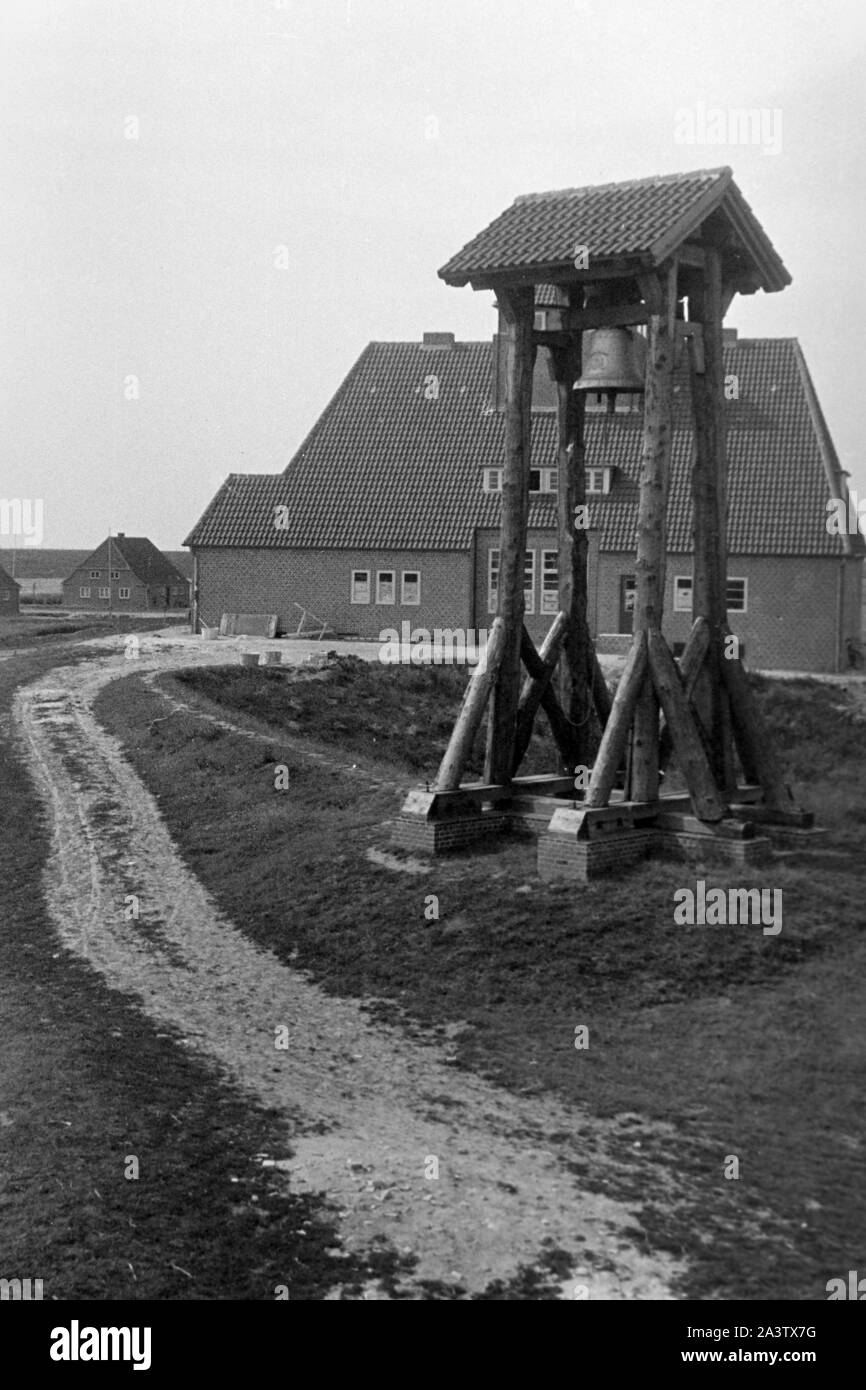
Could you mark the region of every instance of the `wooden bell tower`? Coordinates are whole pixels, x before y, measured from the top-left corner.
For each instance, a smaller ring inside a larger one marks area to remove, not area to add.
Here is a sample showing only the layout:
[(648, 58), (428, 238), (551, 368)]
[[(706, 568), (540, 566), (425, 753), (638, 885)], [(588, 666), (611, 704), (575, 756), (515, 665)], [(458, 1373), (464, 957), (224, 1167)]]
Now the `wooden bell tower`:
[[(439, 272), (447, 283), (495, 290), (505, 334), (504, 454), (498, 606), (483, 667), (473, 675), (432, 792), (410, 792), (398, 824), (400, 841), (440, 850), (547, 811), (550, 821), (539, 837), (539, 870), (584, 877), (641, 856), (654, 842), (714, 843), (742, 863), (765, 851), (765, 828), (778, 824), (806, 831), (812, 817), (794, 804), (749, 687), (726, 613), (727, 509), (723, 320), (734, 294), (780, 291), (791, 279), (726, 169), (520, 198)], [(584, 331), (639, 326), (647, 333), (633, 639), (612, 705), (598, 663), (587, 624), (584, 396), (573, 388), (581, 373)], [(528, 522), (533, 368), (538, 346), (549, 349), (557, 387), (559, 611), (538, 650), (524, 627), (524, 559)], [(693, 629), (678, 665), (663, 635), (667, 503), (673, 433), (673, 376), (687, 354), (693, 421)], [(539, 706), (545, 712), (560, 754), (561, 771), (540, 778), (518, 776)], [(460, 785), (466, 759), (489, 705), (484, 781)], [(549, 332), (535, 329), (536, 295), (541, 285), (555, 287), (560, 327)], [(679, 795), (661, 793), (661, 774), (673, 759), (686, 789)], [(589, 711), (602, 731), (597, 753), (591, 758)], [(573, 772), (591, 764), (586, 791), (575, 791)], [(744, 777), (737, 783), (735, 752)]]

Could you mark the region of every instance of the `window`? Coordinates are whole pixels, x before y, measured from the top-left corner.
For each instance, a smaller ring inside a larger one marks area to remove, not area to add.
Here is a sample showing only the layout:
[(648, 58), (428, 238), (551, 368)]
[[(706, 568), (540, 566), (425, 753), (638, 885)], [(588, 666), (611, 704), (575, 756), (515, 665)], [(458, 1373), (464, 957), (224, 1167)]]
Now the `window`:
[(747, 580), (743, 578), (729, 578), (727, 579), (726, 600), (726, 606), (729, 611), (742, 612), (747, 612)]
[(401, 578), (401, 604), (406, 605), (420, 605), (420, 573), (416, 571), (407, 571), (403, 570)]
[(604, 494), (609, 493), (611, 480), (611, 467), (595, 467), (586, 470), (586, 494)]
[(395, 600), (395, 571), (377, 571), (376, 600), (377, 604), (393, 604)]
[(101, 571), (97, 570), (91, 570), (89, 577), (92, 579), (99, 579)]
[(542, 469), (530, 469), (530, 492), (541, 493), (556, 493), (558, 486), (558, 469), (546, 468)]
[(500, 562), (500, 549), (491, 549), (488, 554), (488, 611), (491, 615), (497, 612), (498, 593), (498, 582)]
[(119, 580), (119, 570), (111, 570), (108, 577), (112, 580)]
[(524, 567), (524, 590), (525, 612), (533, 615), (535, 611), (535, 550), (527, 550), (525, 554)]
[(559, 599), (558, 574), (558, 552), (554, 550), (542, 550), (542, 578), (540, 611), (542, 615), (554, 614), (558, 613)]
[(109, 599), (111, 594), (110, 587), (98, 587), (98, 597), (100, 598)]
[(370, 571), (353, 570), (351, 584), (351, 604), (370, 604)]
[[(643, 408), (643, 394), (617, 391), (615, 402), (615, 414), (641, 412)], [(608, 406), (607, 391), (600, 392), (587, 392), (586, 397), (586, 408), (588, 412), (608, 412)]]
[(3, 602), (7, 602), (11, 600), (11, 595), (9, 591), (3, 590), (0, 594), (0, 598)]
[[(497, 610), (500, 561), (500, 549), (491, 549), (488, 553), (488, 613), (495, 614)], [(534, 614), (535, 586), (535, 552), (529, 550), (525, 551), (524, 573), (524, 591), (525, 611), (529, 614)]]
[(484, 492), (501, 492), (502, 478), (502, 471), (497, 468), (485, 468), (483, 471), (483, 488)]
[(119, 599), (124, 600), (129, 600), (131, 591), (129, 587), (120, 587), (118, 591), (118, 595)]
[(675, 576), (674, 583), (673, 608), (675, 612), (691, 612), (693, 604), (693, 584), (691, 576)]
[(79, 590), (79, 596), (82, 598), (91, 598), (91, 586), (82, 586)]

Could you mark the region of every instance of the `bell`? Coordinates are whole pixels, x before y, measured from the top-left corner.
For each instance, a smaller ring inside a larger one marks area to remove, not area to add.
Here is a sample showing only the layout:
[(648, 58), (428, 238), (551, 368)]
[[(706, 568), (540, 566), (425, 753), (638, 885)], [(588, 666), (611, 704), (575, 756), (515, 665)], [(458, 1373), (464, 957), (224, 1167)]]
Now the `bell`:
[(622, 327), (590, 329), (583, 337), (583, 373), (573, 387), (577, 391), (607, 393), (609, 411), (614, 411), (616, 393), (641, 393), (645, 391), (644, 369), (646, 345), (642, 336)]

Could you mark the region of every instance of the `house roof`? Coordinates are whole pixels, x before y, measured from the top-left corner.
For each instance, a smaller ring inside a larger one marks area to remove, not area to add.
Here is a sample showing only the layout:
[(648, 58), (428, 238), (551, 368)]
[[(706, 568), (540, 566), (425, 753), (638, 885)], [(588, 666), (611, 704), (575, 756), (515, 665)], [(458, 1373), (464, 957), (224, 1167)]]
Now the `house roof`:
[[(501, 495), (482, 492), (482, 469), (503, 463), (504, 416), (491, 405), (492, 350), (490, 343), (462, 343), (437, 351), (416, 343), (369, 343), (283, 474), (230, 474), (184, 543), (188, 546), (426, 550), (469, 550), (476, 528), (499, 528)], [(828, 556), (863, 552), (862, 538), (828, 535), (826, 498), (844, 494), (844, 479), (815, 400), (799, 344), (793, 339), (742, 339), (725, 347), (725, 371), (738, 377), (738, 399), (726, 402), (729, 469), (729, 548), (730, 554)], [(642, 415), (606, 417), (587, 412), (586, 465), (612, 464), (618, 469), (611, 495), (592, 503), (590, 516), (605, 551), (635, 551)], [(689, 473), (693, 441), (688, 376), (680, 369), (674, 383), (674, 423), (668, 522), (668, 549), (685, 552), (691, 550), (692, 512)], [(556, 465), (556, 413), (535, 411), (532, 422), (533, 466)], [(536, 529), (556, 526), (553, 501), (532, 499), (529, 524)], [(286, 507), (285, 529), (277, 529), (275, 508)]]
[[(438, 275), (450, 285), (489, 289), (510, 279), (527, 283), (577, 283), (590, 280), (614, 260), (625, 270), (633, 261), (635, 272), (662, 264), (681, 243), (699, 235), (705, 221), (723, 233), (723, 274), (743, 293), (780, 290), (791, 281), (790, 275), (733, 180), (732, 169), (725, 167), (520, 196), (441, 268)], [(575, 247), (585, 245), (589, 254), (589, 270), (575, 270)]]
[[(15, 578), (23, 580), (30, 580), (36, 578), (49, 578), (62, 579), (71, 573), (87, 558), (89, 552), (82, 550), (72, 550), (22, 546), (15, 550), (14, 562)], [(11, 558), (7, 563), (12, 566)]]
[[(27, 546), (15, 549), (14, 565), (15, 577), (20, 580), (49, 579), (65, 579), (84, 566), (94, 552), (83, 549), (59, 549)], [(185, 551), (166, 551), (161, 553), (185, 578), (191, 578), (191, 556)], [(11, 567), (14, 563), (11, 559), (7, 562)]]
[(3, 584), (4, 586), (13, 585), (17, 588), (21, 588), (17, 581), (8, 573), (2, 565), (0, 565), (0, 584)]
[(103, 556), (107, 562), (109, 543), (113, 559), (122, 558), (127, 566), (144, 585), (176, 585), (186, 583), (187, 579), (148, 538), (116, 535), (108, 538), (90, 553), (81, 552), (85, 558), (81, 558), (69, 578), (100, 560), (100, 567), (104, 567)]

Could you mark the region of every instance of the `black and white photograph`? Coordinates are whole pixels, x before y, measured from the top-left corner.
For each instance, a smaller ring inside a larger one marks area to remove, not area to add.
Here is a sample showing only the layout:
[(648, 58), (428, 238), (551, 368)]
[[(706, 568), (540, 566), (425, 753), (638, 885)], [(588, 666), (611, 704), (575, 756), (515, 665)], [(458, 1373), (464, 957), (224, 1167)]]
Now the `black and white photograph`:
[(851, 0), (3, 0), (0, 394), (0, 1319), (30, 1372), (89, 1375), (89, 1362), (163, 1378), (204, 1367), (176, 1329), (207, 1326), (216, 1374), (221, 1336), (298, 1337), (297, 1302), (562, 1301), (573, 1305), (564, 1327), (611, 1370), (721, 1363), (828, 1366), (852, 1320), (826, 1304), (866, 1300), (866, 592), (865, 366), (866, 10)]

